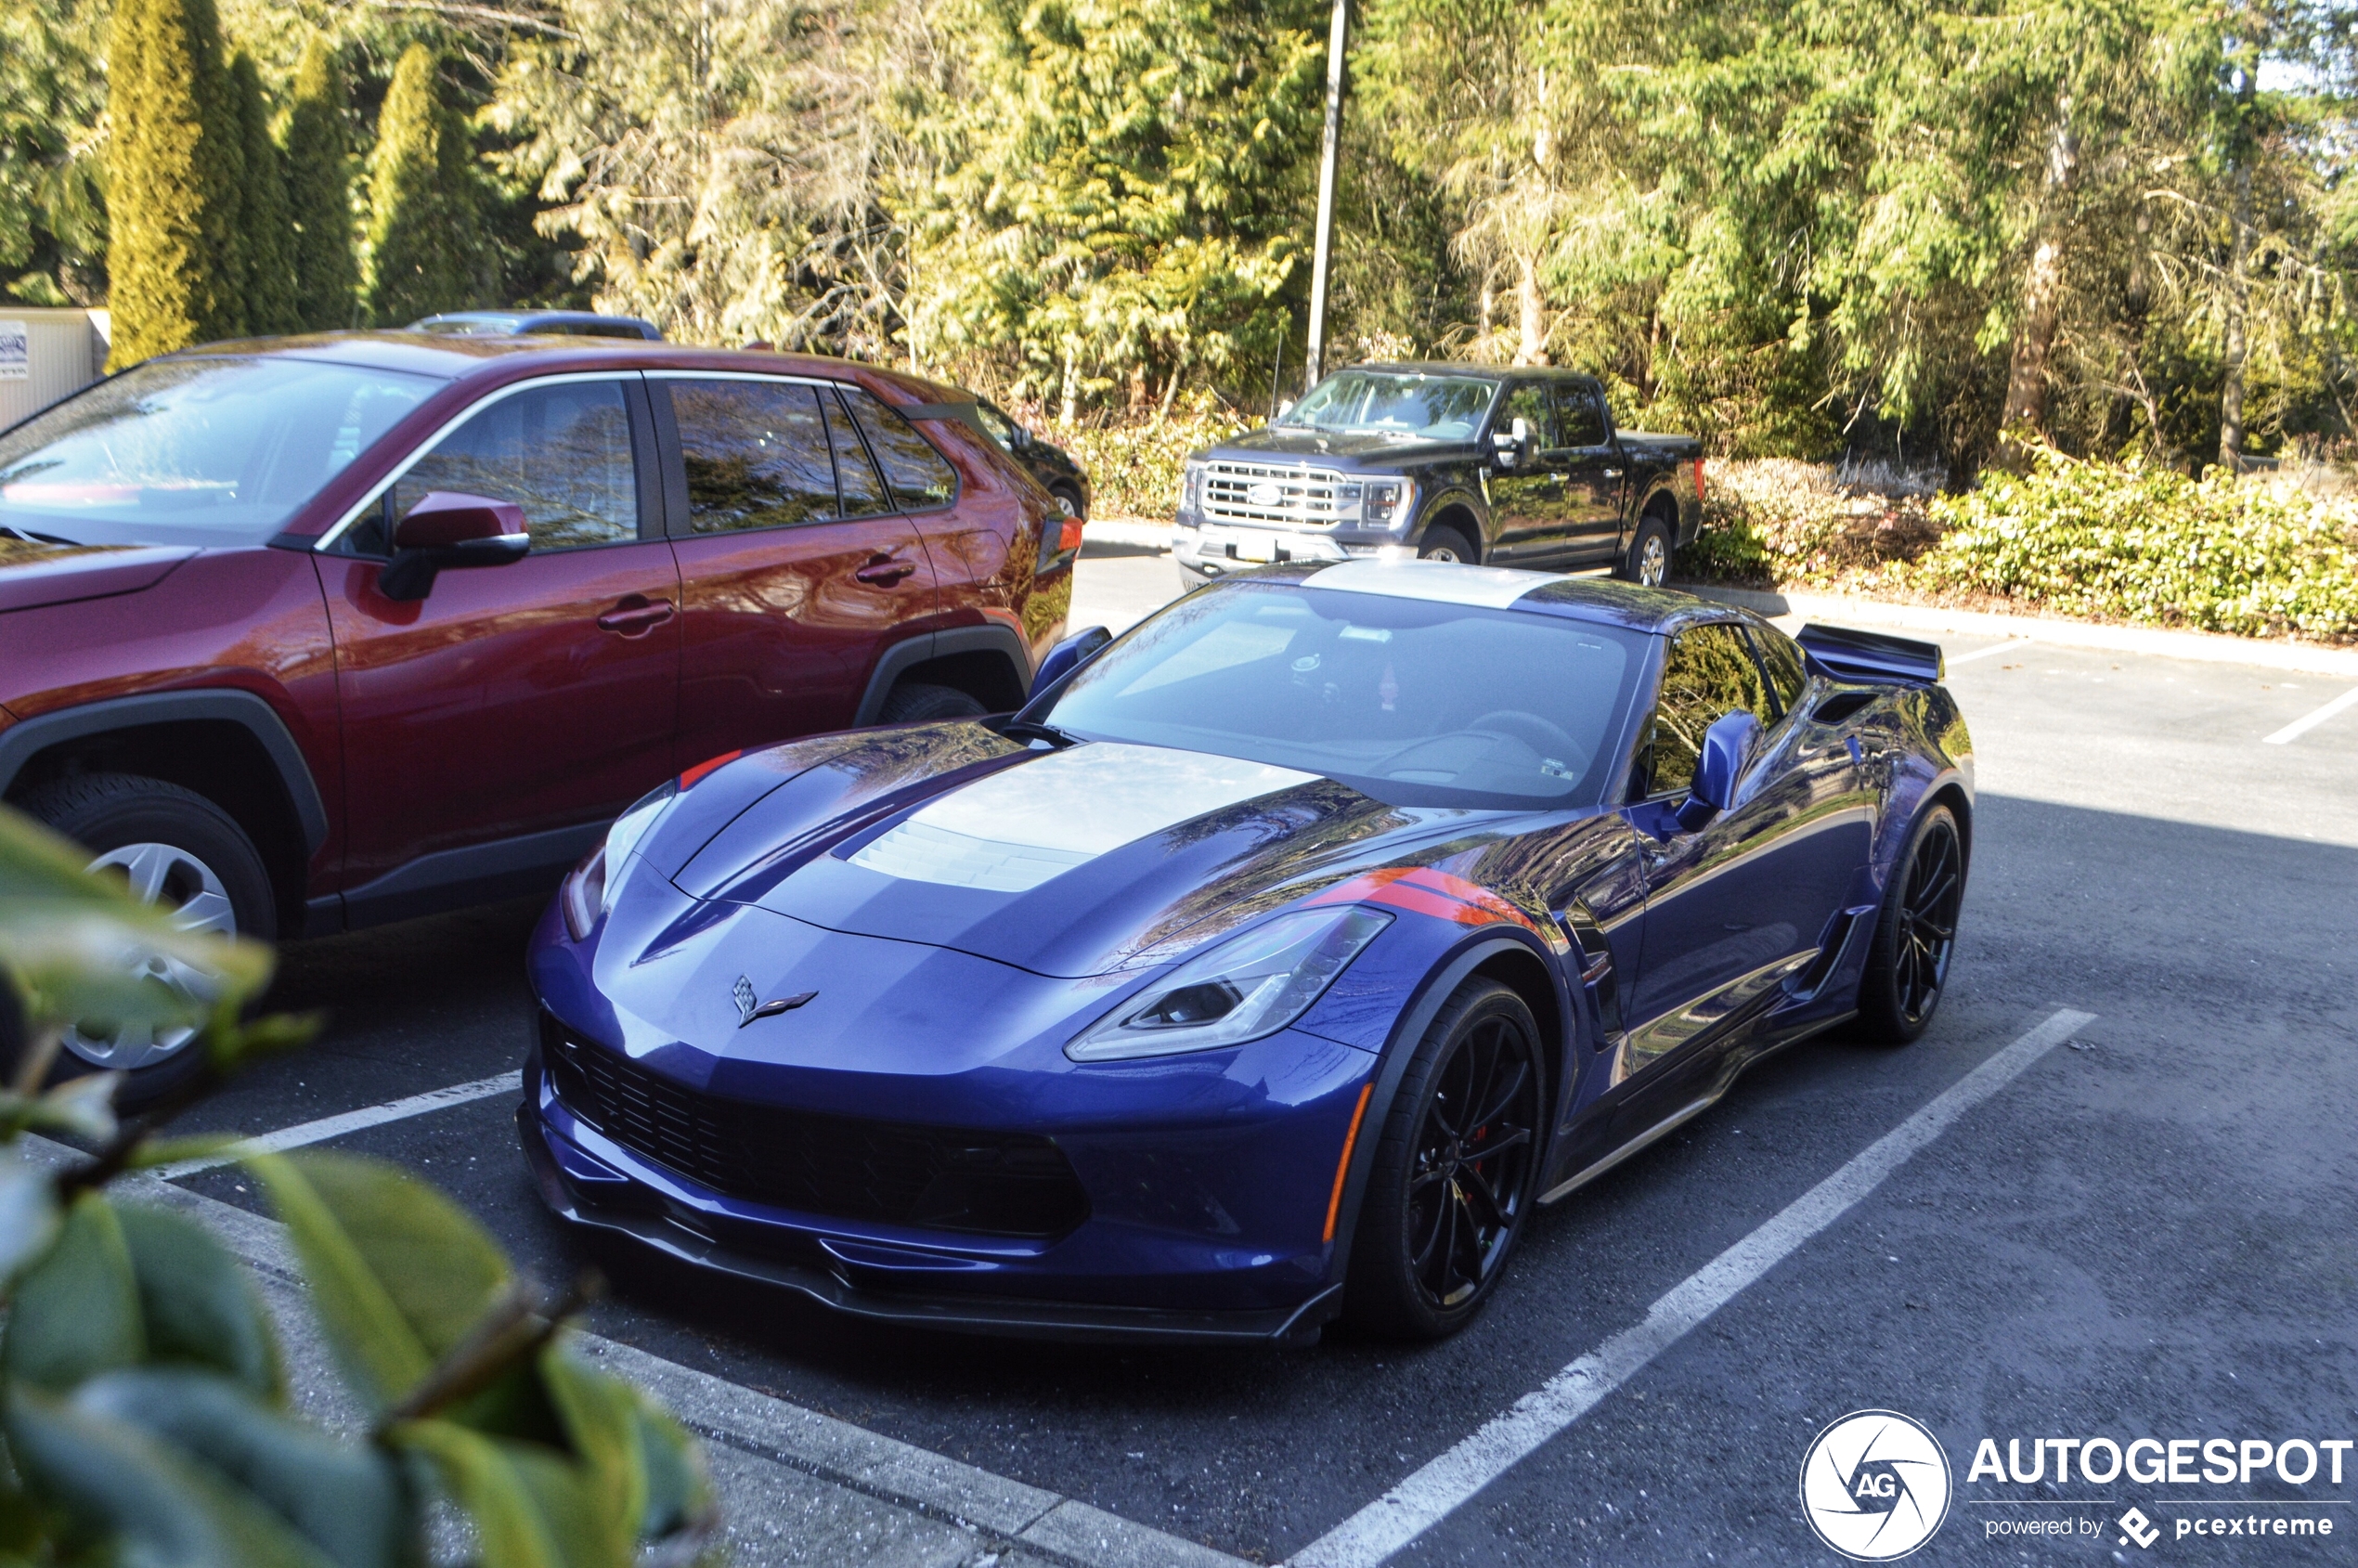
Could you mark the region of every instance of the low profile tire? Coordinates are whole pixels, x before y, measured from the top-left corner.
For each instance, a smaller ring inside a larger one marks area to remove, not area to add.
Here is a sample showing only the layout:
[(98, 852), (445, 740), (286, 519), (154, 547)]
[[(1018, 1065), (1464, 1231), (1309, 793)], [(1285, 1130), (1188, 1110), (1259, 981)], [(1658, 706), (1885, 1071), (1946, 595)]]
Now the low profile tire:
[(982, 716), (987, 710), (979, 701), (963, 691), (927, 683), (903, 682), (896, 686), (884, 704), (880, 716), (881, 723), (895, 723), (950, 720)]
[(1419, 559), (1471, 564), (1479, 564), (1479, 553), (1464, 534), (1455, 527), (1442, 526), (1428, 531), (1419, 546)]
[(1668, 524), (1656, 514), (1642, 520), (1626, 556), (1616, 569), (1615, 575), (1645, 587), (1661, 587), (1666, 582), (1675, 544)]
[[(34, 791), (21, 804), (28, 814), (92, 852), (91, 869), (121, 874), (141, 900), (172, 907), (181, 927), (270, 941), (276, 935), (275, 901), (266, 867), (251, 839), (233, 819), (210, 800), (180, 786), (135, 774), (99, 773), (60, 780)], [(138, 1108), (172, 1092), (202, 1068), (192, 1028), (122, 1030), (111, 1033), (69, 1028), (50, 1073), (53, 1082), (102, 1069), (127, 1074), (116, 1096), (119, 1108)], [(175, 961), (152, 960), (156, 978), (201, 1002), (209, 999), (208, 975)]]
[(1922, 815), (1885, 891), (1859, 996), (1859, 1017), (1868, 1039), (1898, 1046), (1915, 1041), (1930, 1024), (1945, 988), (1967, 867), (1965, 843), (1957, 820), (1948, 805), (1936, 805)]
[(1436, 1341), (1458, 1330), (1478, 1312), (1500, 1279), (1535, 1199), (1542, 1103), (1536, 1023), (1522, 998), (1503, 984), (1479, 977), (1463, 984), (1443, 1008), (1411, 1058), (1383, 1126), (1355, 1233), (1345, 1294), (1345, 1313), (1354, 1324), (1387, 1338)]

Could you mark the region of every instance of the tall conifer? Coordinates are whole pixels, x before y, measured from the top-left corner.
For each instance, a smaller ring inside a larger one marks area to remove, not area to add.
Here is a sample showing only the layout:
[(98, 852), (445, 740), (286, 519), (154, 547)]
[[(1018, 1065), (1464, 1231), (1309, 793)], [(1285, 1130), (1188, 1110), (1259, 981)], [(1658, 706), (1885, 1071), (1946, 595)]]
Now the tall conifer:
[(229, 105), (214, 0), (120, 0), (110, 38), (109, 188), (112, 327), (110, 366), (121, 367), (195, 343), (236, 335), (244, 329), (235, 241), (241, 152), (237, 117)]
[(435, 58), (423, 45), (413, 45), (402, 55), (380, 116), (377, 145), (371, 157), (367, 314), (373, 324), (391, 326), (470, 305), (477, 244), (466, 128), (439, 97)]
[(293, 238), (282, 158), (269, 133), (268, 113), (258, 71), (251, 57), (240, 51), (232, 61), (228, 79), (240, 126), (243, 167), (238, 234), (247, 330), (258, 334), (288, 333), (299, 328), (292, 253)]
[(296, 318), (301, 328), (317, 330), (352, 326), (358, 281), (353, 243), (346, 87), (340, 61), (327, 40), (315, 34), (304, 49), (298, 68), (287, 135), (288, 196), (294, 233), (292, 249)]

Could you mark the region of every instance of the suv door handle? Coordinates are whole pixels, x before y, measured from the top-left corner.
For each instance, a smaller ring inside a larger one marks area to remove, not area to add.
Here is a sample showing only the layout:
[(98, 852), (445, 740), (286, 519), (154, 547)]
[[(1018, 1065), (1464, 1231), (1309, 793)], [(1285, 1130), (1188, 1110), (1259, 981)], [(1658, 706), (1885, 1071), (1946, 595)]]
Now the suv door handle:
[(642, 635), (675, 616), (675, 608), (669, 601), (661, 599), (650, 600), (641, 595), (632, 594), (624, 597), (615, 607), (596, 617), (599, 628), (628, 637)]
[(880, 556), (855, 571), (854, 577), (862, 582), (878, 586), (890, 586), (913, 574), (917, 568), (913, 563)]

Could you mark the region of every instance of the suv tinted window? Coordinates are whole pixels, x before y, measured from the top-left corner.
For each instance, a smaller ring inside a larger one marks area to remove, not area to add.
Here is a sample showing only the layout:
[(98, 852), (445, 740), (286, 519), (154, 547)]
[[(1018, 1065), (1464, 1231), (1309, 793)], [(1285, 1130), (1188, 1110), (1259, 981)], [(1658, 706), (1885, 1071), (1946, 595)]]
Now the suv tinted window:
[(1807, 680), (1805, 658), (1798, 645), (1789, 637), (1772, 627), (1754, 626), (1750, 629), (1784, 712), (1792, 712), (1798, 704)]
[(668, 383), (687, 481), (691, 533), (708, 534), (791, 525), (838, 516), (835, 471), (827, 432), (813, 387), (763, 382), (680, 381)]
[(891, 512), (892, 505), (840, 402), (831, 395), (821, 398), (830, 434), (840, 496), (842, 516), (857, 518)]
[(1574, 382), (1559, 382), (1554, 390), (1562, 444), (1564, 447), (1586, 447), (1600, 446), (1606, 442), (1606, 427), (1594, 393), (1587, 386)]
[(1699, 758), (1701, 743), (1710, 725), (1731, 711), (1749, 707), (1766, 725), (1775, 718), (1768, 689), (1740, 629), (1726, 624), (1693, 628), (1678, 636), (1668, 655), (1646, 748), (1650, 757), (1645, 794), (1658, 795), (1690, 788)]
[(1514, 421), (1519, 418), (1527, 421), (1535, 449), (1547, 450), (1559, 445), (1554, 437), (1555, 424), (1546, 384), (1535, 382), (1520, 382), (1510, 385), (1504, 396), (1495, 429), (1500, 432), (1510, 432)]
[(947, 505), (956, 498), (957, 475), (947, 460), (905, 419), (862, 388), (844, 386), (841, 391), (879, 464), (890, 494), (902, 508), (913, 510)]
[(395, 522), (430, 491), (460, 492), (513, 502), (523, 508), (535, 553), (636, 540), (640, 535), (637, 483), (627, 403), (620, 383), (598, 381), (527, 388), (482, 408), (409, 468), (391, 492), (391, 515)]

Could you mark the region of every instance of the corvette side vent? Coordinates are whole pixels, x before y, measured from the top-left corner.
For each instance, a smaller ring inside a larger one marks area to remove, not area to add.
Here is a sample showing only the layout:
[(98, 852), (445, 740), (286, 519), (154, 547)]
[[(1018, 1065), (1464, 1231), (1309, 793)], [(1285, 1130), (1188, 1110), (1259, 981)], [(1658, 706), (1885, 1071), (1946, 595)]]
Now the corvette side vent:
[(613, 1051), (574, 1036), (543, 1017), (544, 1053), (557, 1097), (575, 1115), (635, 1154), (719, 1195), (808, 1213), (1007, 1238), (1053, 1238), (1073, 1230), (1088, 1214), (1087, 1197), (1061, 1150), (1046, 1136), (944, 1128), (820, 1114), (736, 1100), (686, 1088)]

